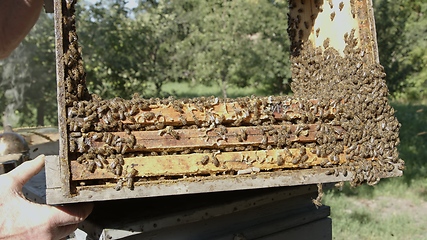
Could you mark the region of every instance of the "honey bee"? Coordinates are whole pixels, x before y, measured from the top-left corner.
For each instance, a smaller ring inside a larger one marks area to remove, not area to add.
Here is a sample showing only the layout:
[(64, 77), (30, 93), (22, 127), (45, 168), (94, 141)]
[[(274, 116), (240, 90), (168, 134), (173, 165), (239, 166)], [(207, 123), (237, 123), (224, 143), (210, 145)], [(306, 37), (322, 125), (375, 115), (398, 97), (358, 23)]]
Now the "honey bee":
[(241, 135), (237, 133), (235, 133), (236, 137), (238, 141), (239, 142), (243, 142), (244, 141)]
[(86, 162), (86, 156), (84, 155), (79, 155), (81, 156), (77, 157), (76, 161), (80, 164), (82, 164), (85, 160)]
[(118, 112), (119, 116), (120, 121), (121, 120), (125, 120), (126, 118), (125, 113), (124, 115), (125, 112), (121, 109), (120, 108)]
[(136, 136), (132, 134), (130, 134), (129, 137), (129, 143), (131, 147), (134, 147), (136, 144)]
[(112, 141), (112, 137), (113, 138), (111, 133), (107, 132), (106, 131), (103, 135), (101, 140), (107, 144), (110, 145)]
[(277, 165), (280, 166), (284, 165), (284, 160), (282, 156), (283, 155), (278, 154), (276, 160), (277, 158)]
[(127, 187), (131, 190), (135, 189), (134, 188), (134, 178), (132, 177), (128, 177), (127, 180)]
[(307, 161), (309, 158), (309, 156), (308, 155), (304, 155), (302, 156), (300, 161), (303, 163)]
[(214, 152), (212, 155), (212, 163), (217, 167), (221, 166), (220, 165), (220, 163), (216, 156), (216, 155), (220, 153), (220, 151), (216, 151), (218, 152)]
[(77, 144), (77, 149), (78, 147), (77, 151), (81, 153), (87, 152), (85, 151), (90, 147), (84, 143), (79, 143), (81, 144)]
[(315, 3), (316, 7), (319, 7), (322, 1), (323, 0), (314, 0), (314, 5)]
[(344, 177), (347, 177), (348, 173), (347, 169), (346, 168), (342, 168), (342, 173)]
[(95, 133), (91, 136), (91, 140), (94, 141), (95, 141), (102, 138), (103, 134), (101, 133)]
[(121, 147), (121, 151), (120, 152), (121, 154), (125, 154), (129, 149), (129, 145), (127, 144), (122, 144)]
[(85, 91), (85, 89), (83, 85), (82, 84), (78, 84), (77, 89), (77, 96), (79, 99), (83, 99)]
[(285, 157), (288, 158), (292, 158), (293, 156), (290, 150), (286, 147), (282, 150), (284, 150)]
[(86, 167), (86, 170), (93, 173), (95, 170), (96, 163), (92, 160), (89, 160)]
[(113, 170), (117, 168), (116, 167), (120, 164), (119, 163), (118, 159), (114, 159), (110, 162), (109, 167), (112, 171)]
[(247, 139), (247, 133), (245, 129), (240, 129), (240, 136), (243, 141), (246, 141)]
[(103, 113), (109, 109), (108, 105), (105, 104), (100, 106), (99, 107), (97, 110), (97, 111), (99, 114)]
[(200, 126), (201, 126), (202, 123), (197, 117), (194, 113), (193, 111), (192, 113), (192, 117), (194, 121), (195, 125)]
[(201, 161), (201, 164), (204, 165), (206, 165), (207, 164), (209, 160), (209, 156), (207, 155), (203, 156), (203, 157)]
[(325, 173), (327, 175), (331, 175), (335, 174), (335, 169), (331, 168), (332, 169), (328, 169)]
[(234, 149), (237, 151), (245, 151), (246, 147), (244, 146), (236, 146)]
[(296, 165), (297, 164), (300, 162), (302, 157), (300, 156), (295, 156), (292, 160), (292, 164)]
[(69, 143), (70, 144), (69, 149), (70, 152), (74, 152), (77, 148), (77, 145), (74, 138), (70, 138)]
[(240, 126), (243, 121), (243, 118), (239, 116), (237, 116), (237, 117), (233, 123), (231, 124), (234, 126)]
[(156, 116), (155, 113), (151, 112), (143, 112), (141, 116), (144, 122), (147, 121), (153, 120)]
[(301, 147), (300, 150), (299, 154), (300, 152), (300, 156), (302, 156), (306, 155), (307, 151), (306, 153), (306, 148), (305, 147)]
[(326, 50), (328, 48), (330, 43), (330, 39), (328, 38), (326, 38), (323, 42), (323, 46)]
[(323, 186), (320, 182), (318, 185), (317, 183), (318, 191), (318, 197), (317, 195), (316, 199), (312, 199), (313, 205), (314, 203), (316, 207), (318, 207), (322, 206), (322, 200), (324, 195), (323, 190)]
[(117, 156), (116, 154), (116, 157), (120, 165), (124, 165), (124, 159), (122, 155), (118, 154)]
[(355, 18), (356, 14), (356, 12), (353, 6), (351, 9), (352, 17)]
[(162, 135), (167, 134), (173, 137), (178, 140), (179, 138), (179, 137), (178, 133), (174, 130), (173, 126), (166, 126), (165, 128), (159, 131), (159, 136), (164, 136)]
[(184, 104), (177, 101), (173, 101), (172, 103), (173, 107), (174, 110), (182, 114), (184, 113), (183, 106), (184, 108)]
[(100, 162), (102, 162), (104, 164), (108, 165), (110, 163), (101, 155), (99, 154), (95, 157), (98, 157), (96, 158), (100, 160)]
[(129, 115), (132, 116), (136, 115), (139, 111), (139, 109), (137, 105), (132, 105), (131, 109), (129, 111)]
[(344, 2), (340, 2), (339, 7), (339, 9), (341, 12), (344, 6)]
[(179, 121), (180, 120), (182, 125), (184, 126), (187, 125), (187, 120), (185, 116), (184, 115), (180, 115), (179, 117)]
[(99, 159), (96, 158), (94, 159), (93, 160), (98, 168), (102, 169), (103, 168), (103, 164), (102, 163)]
[(328, 0), (328, 3), (331, 9), (334, 7), (333, 2), (333, 0)]
[(116, 187), (115, 185), (115, 190), (118, 191), (120, 191), (123, 187), (124, 180), (123, 179), (119, 179), (117, 182)]
[(127, 187), (131, 190), (135, 189), (134, 188), (134, 178), (137, 174), (138, 171), (134, 168), (132, 167), (130, 171), (129, 172), (128, 171), (126, 175)]

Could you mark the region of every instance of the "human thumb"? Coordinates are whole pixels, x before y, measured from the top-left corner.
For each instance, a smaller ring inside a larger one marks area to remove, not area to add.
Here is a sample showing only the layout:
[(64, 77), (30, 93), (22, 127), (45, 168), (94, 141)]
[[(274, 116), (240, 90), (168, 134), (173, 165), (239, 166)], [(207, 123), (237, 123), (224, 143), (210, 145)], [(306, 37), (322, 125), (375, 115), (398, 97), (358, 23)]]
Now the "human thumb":
[(7, 174), (15, 180), (15, 183), (19, 189), (22, 189), (23, 185), (27, 182), (34, 176), (38, 173), (40, 172), (44, 165), (45, 159), (45, 155), (40, 155), (33, 160), (27, 161), (23, 163), (8, 173)]

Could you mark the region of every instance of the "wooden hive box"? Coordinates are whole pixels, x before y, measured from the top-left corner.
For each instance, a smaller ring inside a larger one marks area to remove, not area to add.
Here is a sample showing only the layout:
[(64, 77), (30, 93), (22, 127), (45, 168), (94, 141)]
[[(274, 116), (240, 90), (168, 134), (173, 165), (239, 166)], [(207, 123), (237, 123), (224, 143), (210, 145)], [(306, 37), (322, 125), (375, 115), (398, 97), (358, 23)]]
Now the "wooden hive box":
[(384, 74), (379, 64), (372, 4), (370, 0), (346, 1), (290, 0), (289, 5), (289, 34), (292, 41), (291, 51), (292, 55), (293, 96), (250, 97), (235, 99), (222, 99), (214, 97), (204, 97), (192, 99), (142, 99), (136, 94), (128, 99), (103, 99), (88, 92), (83, 63), (77, 41), (74, 13), (74, 4), (63, 0), (55, 0), (55, 21), (57, 56), (58, 106), (60, 141), (60, 152), (58, 157), (49, 157), (46, 163), (47, 203), (52, 204), (199, 193), (349, 181), (355, 186), (362, 183), (375, 184), (382, 178), (401, 176), (404, 162), (397, 155), (399, 124), (394, 116), (393, 109), (388, 105)]

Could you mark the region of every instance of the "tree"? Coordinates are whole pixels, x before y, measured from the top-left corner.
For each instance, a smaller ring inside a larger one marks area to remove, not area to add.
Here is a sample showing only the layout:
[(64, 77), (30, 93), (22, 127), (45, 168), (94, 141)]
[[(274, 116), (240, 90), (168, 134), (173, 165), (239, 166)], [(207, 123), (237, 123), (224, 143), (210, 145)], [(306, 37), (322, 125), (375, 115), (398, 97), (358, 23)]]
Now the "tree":
[(123, 32), (128, 30), (126, 21), (128, 12), (123, 1), (108, 0), (101, 3), (100, 1), (93, 5), (77, 4), (77, 33), (79, 36), (79, 43), (82, 47), (82, 51), (85, 67), (87, 74), (87, 85), (91, 92), (94, 92), (104, 97), (123, 96), (127, 93), (126, 85), (127, 81), (127, 76), (123, 75), (123, 71), (130, 68), (131, 58), (128, 54), (126, 41), (123, 37)]
[(413, 100), (426, 97), (426, 92), (420, 92), (420, 88), (426, 88), (427, 64), (427, 52), (426, 48), (427, 44), (427, 31), (425, 27), (427, 23), (427, 19), (425, 15), (427, 8), (427, 2), (420, 0), (412, 1), (398, 0), (394, 1), (386, 0), (379, 0), (374, 2), (379, 51), (380, 55), (380, 62), (384, 67), (387, 74), (387, 84), (394, 97), (403, 97)]
[(181, 65), (182, 73), (181, 79), (189, 78), (193, 81), (208, 85), (217, 84), (221, 87), (224, 97), (227, 97), (227, 86), (232, 85), (240, 87), (250, 86), (268, 90), (272, 94), (282, 93), (286, 91), (284, 86), (290, 78), (289, 68), (289, 41), (286, 30), (287, 26), (287, 5), (265, 1), (220, 0), (202, 1), (187, 0), (173, 2), (177, 5), (174, 9), (178, 12), (177, 22), (186, 33), (187, 37), (177, 44), (178, 51), (174, 57)]
[(97, 3), (85, 9), (81, 9), (82, 13), (79, 28), (82, 38), (83, 54), (88, 75), (88, 83), (90, 89), (104, 97), (112, 97), (117, 96), (128, 97), (137, 92), (146, 97), (158, 96), (162, 95), (161, 88), (164, 83), (170, 80), (171, 58), (174, 53), (175, 34), (174, 29), (174, 16), (171, 12), (167, 1), (141, 1), (138, 7), (132, 10), (127, 9), (123, 1), (110, 0)]
[[(11, 56), (2, 62), (1, 81), (0, 86), (4, 94), (1, 101), (8, 104), (2, 110), (5, 112), (8, 123), (14, 125), (33, 125), (57, 124), (56, 85), (54, 31), (52, 15), (42, 14), (37, 23), (29, 34)], [(14, 117), (17, 122), (10, 122)]]
[(411, 40), (408, 42), (413, 44), (408, 46), (409, 50), (406, 63), (411, 64), (411, 69), (403, 84), (401, 84), (403, 95), (408, 100), (416, 100), (427, 99), (427, 27), (427, 18), (425, 14), (427, 11), (427, 2), (423, 1), (414, 1), (409, 6), (411, 9), (411, 13), (409, 21), (408, 21), (405, 29), (406, 37)]

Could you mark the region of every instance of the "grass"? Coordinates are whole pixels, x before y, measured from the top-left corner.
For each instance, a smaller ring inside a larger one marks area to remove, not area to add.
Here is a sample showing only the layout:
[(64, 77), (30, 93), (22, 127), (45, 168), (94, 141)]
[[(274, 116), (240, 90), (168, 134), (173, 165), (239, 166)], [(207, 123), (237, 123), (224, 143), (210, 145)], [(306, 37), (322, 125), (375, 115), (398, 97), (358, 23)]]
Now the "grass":
[(326, 193), (324, 204), (331, 206), (331, 214), (333, 225), (333, 239), (427, 239), (427, 213), (427, 187), (427, 105), (423, 104), (397, 103), (391, 103), (396, 111), (396, 116), (402, 125), (400, 132), (401, 142), (399, 146), (400, 157), (405, 160), (406, 166), (403, 177), (390, 179), (384, 179), (377, 185), (373, 187), (365, 185), (355, 188), (351, 188), (347, 185), (340, 191), (336, 189), (330, 190)]
[(427, 239), (426, 228), (427, 217), (424, 213), (427, 207), (427, 203), (412, 193), (409, 198), (405, 197), (401, 193), (406, 191), (404, 187), (396, 189), (397, 194), (394, 192), (387, 192), (387, 189), (396, 183), (388, 183), (376, 187), (374, 193), (367, 196), (362, 195), (356, 196), (349, 195), (342, 192), (332, 191), (326, 195), (325, 203), (331, 207), (331, 216), (333, 224), (333, 239)]

